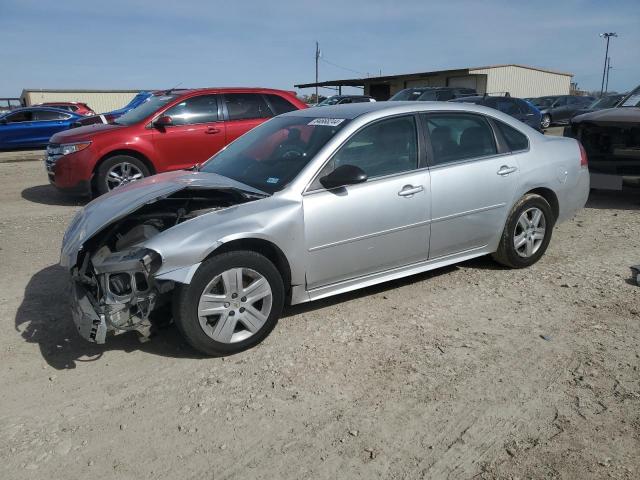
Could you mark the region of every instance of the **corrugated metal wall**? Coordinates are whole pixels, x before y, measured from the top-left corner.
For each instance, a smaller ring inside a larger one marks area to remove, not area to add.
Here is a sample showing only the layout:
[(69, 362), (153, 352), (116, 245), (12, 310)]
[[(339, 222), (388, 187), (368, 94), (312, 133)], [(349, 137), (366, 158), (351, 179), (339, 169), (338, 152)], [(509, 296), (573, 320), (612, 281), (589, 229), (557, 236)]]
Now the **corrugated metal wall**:
[(97, 113), (107, 112), (125, 106), (139, 91), (122, 91), (106, 92), (94, 91), (64, 92), (41, 90), (25, 90), (23, 93), (23, 100), (28, 106), (40, 103), (61, 101), (66, 102), (81, 102), (85, 103)]
[(509, 92), (511, 96), (518, 97), (536, 97), (548, 95), (568, 95), (570, 91), (571, 76), (513, 66), (503, 66), (484, 69), (470, 70), (470, 73), (487, 75), (486, 93)]

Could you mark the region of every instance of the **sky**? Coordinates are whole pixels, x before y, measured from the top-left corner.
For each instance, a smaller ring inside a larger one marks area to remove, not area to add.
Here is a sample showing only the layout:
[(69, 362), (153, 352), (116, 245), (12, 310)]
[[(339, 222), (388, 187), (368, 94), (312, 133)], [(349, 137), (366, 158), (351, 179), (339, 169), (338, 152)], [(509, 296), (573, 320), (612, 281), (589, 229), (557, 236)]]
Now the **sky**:
[(620, 37), (612, 39), (610, 47), (611, 66), (609, 90), (625, 91), (640, 83), (640, 0), (513, 0), (509, 1), (441, 0), (321, 0), (221, 1), (209, 0), (152, 1), (144, 0), (0, 0), (0, 97), (18, 97), (23, 88), (114, 89), (155, 89), (175, 87), (236, 86), (261, 86), (292, 90), (294, 84), (313, 82), (315, 42), (321, 43), (320, 80), (394, 74), (506, 63), (516, 63), (574, 73), (580, 89), (600, 89), (606, 42), (598, 34), (616, 31)]

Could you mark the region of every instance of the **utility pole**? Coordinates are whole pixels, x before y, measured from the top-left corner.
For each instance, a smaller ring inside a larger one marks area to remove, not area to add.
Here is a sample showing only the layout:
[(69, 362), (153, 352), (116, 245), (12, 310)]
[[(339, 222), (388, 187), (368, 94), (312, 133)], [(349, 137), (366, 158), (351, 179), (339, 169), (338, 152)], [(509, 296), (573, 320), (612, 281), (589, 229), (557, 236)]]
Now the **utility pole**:
[(608, 54), (610, 37), (618, 37), (617, 33), (613, 32), (609, 32), (607, 33), (601, 33), (599, 37), (606, 38), (606, 43), (605, 62), (603, 72), (600, 97), (602, 97), (604, 91), (605, 77), (607, 72)]
[(611, 63), (611, 59), (612, 58), (608, 57), (607, 68), (606, 78), (605, 85), (605, 95), (608, 91), (609, 73), (612, 68)]
[(319, 101), (318, 89), (319, 71), (319, 61), (320, 55), (319, 44), (316, 40), (315, 64), (315, 102), (318, 103)]

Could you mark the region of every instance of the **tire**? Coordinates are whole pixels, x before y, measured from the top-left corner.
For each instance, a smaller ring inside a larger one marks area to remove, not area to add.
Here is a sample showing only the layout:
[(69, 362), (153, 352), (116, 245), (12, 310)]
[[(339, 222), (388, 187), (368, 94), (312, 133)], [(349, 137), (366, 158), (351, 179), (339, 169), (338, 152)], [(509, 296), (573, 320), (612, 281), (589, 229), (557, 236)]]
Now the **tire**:
[(550, 115), (548, 114), (544, 114), (541, 119), (541, 128), (544, 129), (548, 128), (551, 126), (552, 120)]
[(98, 195), (103, 195), (119, 185), (116, 185), (117, 180), (110, 176), (110, 172), (114, 172), (122, 171), (123, 167), (127, 171), (132, 173), (126, 178), (123, 177), (122, 185), (147, 177), (151, 174), (147, 166), (140, 159), (127, 155), (116, 155), (103, 161), (97, 170), (95, 180), (95, 190)]
[[(281, 314), (284, 303), (285, 293), (282, 277), (272, 262), (265, 257), (253, 251), (233, 251), (215, 256), (204, 262), (198, 269), (189, 285), (181, 285), (176, 288), (174, 299), (174, 320), (177, 327), (187, 342), (198, 351), (207, 355), (218, 356), (235, 354), (258, 344), (274, 329)], [(235, 288), (226, 282), (229, 278), (237, 280), (236, 272), (240, 270), (244, 288)], [(265, 293), (267, 289), (262, 282), (258, 288), (251, 289), (260, 278), (266, 282), (270, 291), (270, 297), (265, 296), (254, 302), (251, 300)], [(201, 315), (202, 312), (214, 312), (209, 316)]]
[[(506, 222), (497, 251), (492, 254), (494, 260), (503, 265), (512, 268), (523, 268), (531, 266), (543, 256), (550, 242), (555, 221), (555, 217), (549, 204), (543, 197), (535, 194), (527, 194), (522, 197), (513, 207)], [(537, 228), (533, 226), (535, 222), (535, 212), (540, 212), (541, 216)], [(517, 248), (516, 242), (521, 243), (524, 237), (524, 243)], [(544, 232), (541, 232), (540, 227), (544, 227)], [(525, 224), (530, 230), (523, 228)]]

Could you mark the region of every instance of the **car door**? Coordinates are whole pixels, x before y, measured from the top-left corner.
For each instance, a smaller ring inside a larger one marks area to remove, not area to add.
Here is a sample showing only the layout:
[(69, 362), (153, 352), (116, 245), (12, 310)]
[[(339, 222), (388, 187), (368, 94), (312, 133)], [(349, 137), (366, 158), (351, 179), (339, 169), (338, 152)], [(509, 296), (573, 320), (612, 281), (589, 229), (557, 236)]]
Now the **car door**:
[(423, 123), (430, 147), (431, 200), (432, 206), (431, 236), (429, 259), (435, 259), (484, 248), (502, 232), (508, 211), (511, 207), (517, 184), (518, 172), (517, 159), (509, 155), (499, 153), (496, 138), (490, 123), (482, 114), (443, 112), (422, 114)]
[(206, 94), (186, 98), (162, 112), (159, 116), (170, 116), (172, 121), (170, 125), (154, 128), (152, 140), (156, 154), (155, 164), (159, 171), (183, 169), (205, 161), (226, 145), (226, 130), (219, 111), (218, 95)]
[(223, 105), (226, 119), (227, 143), (231, 142), (256, 126), (273, 117), (273, 113), (267, 104), (262, 94), (256, 93), (225, 93), (223, 97)]
[(550, 111), (552, 118), (554, 122), (562, 122), (568, 119), (569, 115), (569, 108), (567, 102), (567, 96), (561, 96), (554, 102)]
[(0, 126), (0, 148), (14, 148), (28, 145), (30, 141), (30, 129), (33, 123), (32, 120), (33, 116), (31, 110), (21, 110), (16, 112), (10, 113), (3, 117)]
[(54, 134), (67, 129), (71, 126), (69, 121), (72, 116), (68, 113), (45, 110), (33, 110), (33, 119), (31, 127), (31, 139), (34, 144), (42, 145), (47, 144), (49, 140)]
[[(430, 204), (429, 172), (419, 160), (419, 146), (416, 118), (412, 115), (404, 115), (374, 122), (360, 129), (337, 151), (318, 175), (303, 197), (307, 288), (311, 289), (425, 260), (428, 256)], [(324, 189), (319, 180), (341, 165), (354, 165), (364, 170), (368, 177), (365, 183), (330, 190)]]

